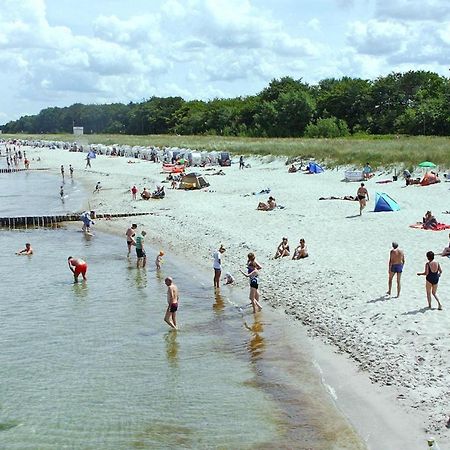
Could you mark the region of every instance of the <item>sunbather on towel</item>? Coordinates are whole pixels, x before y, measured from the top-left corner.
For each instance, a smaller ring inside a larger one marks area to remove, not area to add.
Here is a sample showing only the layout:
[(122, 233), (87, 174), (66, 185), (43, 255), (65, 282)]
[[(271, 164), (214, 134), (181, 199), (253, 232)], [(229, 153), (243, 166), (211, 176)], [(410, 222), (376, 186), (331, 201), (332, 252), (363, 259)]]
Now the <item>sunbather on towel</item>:
[(436, 218), (432, 215), (431, 211), (427, 211), (425, 215), (422, 220), (423, 226), (424, 229), (428, 229), (435, 228), (438, 222), (437, 222)]

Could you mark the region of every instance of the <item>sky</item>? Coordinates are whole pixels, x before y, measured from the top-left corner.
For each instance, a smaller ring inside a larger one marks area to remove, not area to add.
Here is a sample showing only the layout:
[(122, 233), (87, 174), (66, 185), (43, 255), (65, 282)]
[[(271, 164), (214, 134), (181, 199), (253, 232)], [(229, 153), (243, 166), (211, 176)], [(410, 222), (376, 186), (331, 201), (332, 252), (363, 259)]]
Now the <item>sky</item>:
[(138, 102), (154, 96), (182, 96), (185, 100), (243, 96), (259, 93), (272, 79), (288, 76), (313, 84), (323, 79), (347, 76), (371, 79), (396, 71), (429, 70), (447, 77), (450, 73), (450, 0), (126, 0), (0, 0), (0, 125), (24, 115), (36, 114), (43, 108), (54, 106), (69, 106), (74, 103), (97, 104), (119, 102)]

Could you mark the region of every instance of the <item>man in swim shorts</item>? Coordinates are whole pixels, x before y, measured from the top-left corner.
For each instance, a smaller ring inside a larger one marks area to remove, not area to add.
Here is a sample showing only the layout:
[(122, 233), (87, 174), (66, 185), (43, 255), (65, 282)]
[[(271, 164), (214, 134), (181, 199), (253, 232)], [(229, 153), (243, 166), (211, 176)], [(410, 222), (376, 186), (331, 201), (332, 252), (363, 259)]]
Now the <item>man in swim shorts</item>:
[(137, 260), (136, 267), (139, 268), (142, 262), (142, 268), (145, 268), (146, 264), (146, 254), (144, 248), (144, 239), (146, 235), (146, 231), (143, 230), (141, 233), (141, 236), (137, 236), (135, 240), (135, 244), (136, 250)]
[(392, 282), (395, 275), (397, 276), (397, 299), (400, 295), (401, 287), (401, 275), (404, 267), (405, 259), (404, 252), (398, 248), (398, 242), (392, 242), (392, 249), (390, 250), (390, 254), (388, 266), (388, 271), (389, 275), (388, 282), (388, 288), (387, 295), (391, 295)]
[(83, 260), (74, 258), (71, 256), (68, 257), (68, 262), (69, 268), (72, 272), (74, 276), (74, 282), (77, 283), (78, 281), (78, 276), (81, 274), (83, 278), (84, 282), (85, 281), (87, 280), (86, 275), (87, 267), (87, 263)]
[(131, 246), (135, 244), (135, 238), (134, 240), (135, 233), (136, 227), (137, 229), (137, 224), (132, 224), (131, 227), (128, 228), (126, 232), (127, 247), (128, 249), (127, 257), (131, 256), (130, 255), (131, 250)]
[(168, 277), (165, 279), (165, 283), (168, 288), (167, 291), (167, 302), (168, 304), (165, 315), (164, 320), (170, 327), (176, 330), (177, 328), (176, 317), (176, 313), (178, 309), (179, 295), (177, 286), (173, 282), (172, 277)]

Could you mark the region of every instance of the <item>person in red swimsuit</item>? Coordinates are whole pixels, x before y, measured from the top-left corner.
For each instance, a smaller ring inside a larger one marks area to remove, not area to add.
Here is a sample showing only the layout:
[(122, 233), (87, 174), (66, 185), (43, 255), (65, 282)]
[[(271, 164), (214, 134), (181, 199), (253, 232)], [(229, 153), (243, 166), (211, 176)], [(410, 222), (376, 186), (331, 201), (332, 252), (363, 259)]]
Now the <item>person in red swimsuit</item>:
[(86, 275), (87, 268), (87, 264), (84, 260), (80, 259), (74, 258), (72, 256), (68, 256), (68, 265), (74, 276), (74, 282), (77, 283), (78, 281), (78, 276), (81, 274), (85, 282), (87, 280)]

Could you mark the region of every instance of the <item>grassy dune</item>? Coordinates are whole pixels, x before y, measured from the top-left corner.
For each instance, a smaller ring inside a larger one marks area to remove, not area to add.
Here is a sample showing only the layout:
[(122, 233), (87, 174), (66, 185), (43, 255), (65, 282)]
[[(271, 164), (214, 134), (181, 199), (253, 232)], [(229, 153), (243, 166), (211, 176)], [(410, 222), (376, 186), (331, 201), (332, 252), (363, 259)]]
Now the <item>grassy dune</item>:
[(77, 141), (81, 143), (123, 144), (145, 146), (149, 145), (187, 147), (192, 149), (207, 150), (228, 151), (234, 154), (286, 156), (288, 158), (301, 158), (306, 159), (312, 157), (331, 166), (346, 165), (363, 166), (367, 161), (374, 167), (388, 167), (396, 165), (401, 165), (412, 168), (422, 161), (431, 161), (443, 168), (450, 168), (450, 138), (444, 137), (429, 137), (425, 136), (413, 137), (376, 136), (360, 138), (324, 139), (290, 138), (245, 138), (239, 137), (203, 136), (150, 135), (146, 136), (126, 135), (85, 135), (76, 139), (72, 134), (61, 134), (55, 135), (2, 135), (3, 138), (12, 138), (54, 140), (72, 142)]

